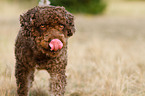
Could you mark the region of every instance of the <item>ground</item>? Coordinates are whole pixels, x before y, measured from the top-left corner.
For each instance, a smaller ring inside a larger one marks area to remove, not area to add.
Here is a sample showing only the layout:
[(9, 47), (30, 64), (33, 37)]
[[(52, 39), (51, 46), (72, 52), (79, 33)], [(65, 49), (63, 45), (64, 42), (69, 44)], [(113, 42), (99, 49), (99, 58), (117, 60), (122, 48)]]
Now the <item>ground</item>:
[[(145, 52), (145, 20), (144, 15), (145, 5), (144, 7), (145, 2), (112, 2), (108, 7), (104, 15), (94, 16), (86, 15), (88, 16), (80, 15), (75, 15), (76, 29), (76, 34), (70, 38), (69, 43), (69, 59), (67, 69), (68, 83), (66, 92), (66, 96), (145, 96), (145, 58), (144, 60)], [(14, 44), (17, 33), (19, 29), (19, 24), (18, 17), (19, 19), (19, 14), (24, 12), (24, 10), (21, 11), (17, 6), (13, 7), (9, 5), (0, 3), (4, 6), (2, 11), (2, 6), (0, 6), (1, 17), (0, 18), (0, 71), (0, 92), (1, 96), (16, 96), (16, 87), (14, 73), (15, 60), (14, 57)], [(49, 75), (44, 71), (36, 71), (35, 74), (36, 74), (34, 83), (30, 93), (33, 96), (47, 96), (48, 91), (48, 81)], [(126, 10), (121, 8), (121, 7), (126, 8)]]

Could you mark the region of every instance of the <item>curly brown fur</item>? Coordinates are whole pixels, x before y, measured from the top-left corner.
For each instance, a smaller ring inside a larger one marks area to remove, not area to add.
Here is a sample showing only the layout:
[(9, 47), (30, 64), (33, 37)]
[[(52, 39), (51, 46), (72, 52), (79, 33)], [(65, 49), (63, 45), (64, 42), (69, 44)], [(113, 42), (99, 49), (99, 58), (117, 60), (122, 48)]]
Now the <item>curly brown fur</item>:
[[(15, 70), (15, 74), (17, 86), (17, 92), (19, 96), (28, 96), (29, 94), (29, 90), (31, 86), (34, 79), (34, 73), (35, 69), (43, 69), (47, 70), (50, 74), (51, 77), (50, 82), (50, 92), (52, 96), (64, 96), (66, 83), (66, 79), (65, 70), (67, 63), (67, 43), (68, 37), (72, 36), (75, 31), (74, 24), (73, 15), (66, 11), (64, 7), (49, 6), (41, 7), (37, 6), (29, 10), (24, 14), (20, 16), (20, 21), (21, 27), (16, 40), (15, 47), (16, 65)], [(57, 51), (51, 51), (49, 46), (48, 45), (52, 39), (59, 39), (63, 44), (63, 48)]]

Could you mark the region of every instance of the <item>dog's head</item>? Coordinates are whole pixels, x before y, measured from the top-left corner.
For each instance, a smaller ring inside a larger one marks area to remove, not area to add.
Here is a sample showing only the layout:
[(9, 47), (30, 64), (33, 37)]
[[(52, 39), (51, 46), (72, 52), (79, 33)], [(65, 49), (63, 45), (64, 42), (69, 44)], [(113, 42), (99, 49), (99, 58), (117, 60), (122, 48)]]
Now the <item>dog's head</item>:
[(50, 56), (57, 56), (61, 51), (65, 46), (66, 48), (67, 38), (71, 36), (72, 36), (75, 31), (74, 24), (74, 18), (71, 13), (67, 12), (64, 7), (47, 6), (43, 7), (38, 7), (38, 6), (29, 10), (24, 14), (20, 16), (20, 22), (22, 30), (25, 30), (21, 32), (23, 33), (22, 34), (27, 37), (32, 37), (37, 46), (38, 50), (42, 51), (42, 53), (43, 53)]

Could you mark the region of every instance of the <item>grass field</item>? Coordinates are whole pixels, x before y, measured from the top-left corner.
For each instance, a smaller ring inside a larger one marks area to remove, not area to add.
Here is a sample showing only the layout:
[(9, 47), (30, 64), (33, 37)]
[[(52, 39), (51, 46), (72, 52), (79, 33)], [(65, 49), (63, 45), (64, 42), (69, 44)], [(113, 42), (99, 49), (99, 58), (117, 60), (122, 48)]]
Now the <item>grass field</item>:
[[(70, 38), (69, 43), (69, 59), (67, 69), (67, 81), (68, 83), (65, 96), (145, 96), (145, 16), (144, 18), (145, 10), (144, 2), (133, 2), (129, 3), (124, 2), (116, 3), (110, 3), (110, 5), (106, 11), (106, 14), (99, 16), (91, 16), (77, 15), (75, 20), (76, 24), (76, 34)], [(17, 33), (19, 29), (19, 23), (18, 19), (20, 14), (24, 12), (27, 8), (22, 9), (18, 7), (20, 6), (0, 3), (0, 61), (0, 96), (16, 96), (16, 87), (14, 73), (15, 60), (14, 57), (14, 44)], [(48, 81), (49, 75), (44, 71), (35, 71), (35, 80), (31, 89), (30, 96), (47, 96), (48, 90)], [(122, 5), (123, 9), (120, 9)], [(135, 12), (132, 10), (136, 10)]]

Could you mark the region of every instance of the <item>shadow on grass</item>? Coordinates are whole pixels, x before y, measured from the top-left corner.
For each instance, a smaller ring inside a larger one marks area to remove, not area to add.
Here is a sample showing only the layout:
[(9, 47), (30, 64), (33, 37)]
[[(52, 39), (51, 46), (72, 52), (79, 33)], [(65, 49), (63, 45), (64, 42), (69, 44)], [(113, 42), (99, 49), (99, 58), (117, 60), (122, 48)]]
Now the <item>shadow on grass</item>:
[(45, 90), (40, 89), (34, 90), (35, 89), (31, 90), (29, 96), (49, 96), (49, 93)]
[[(48, 92), (44, 90), (40, 89), (38, 90), (31, 90), (29, 96), (50, 96), (49, 92)], [(73, 93), (72, 93), (66, 96), (84, 96), (84, 94), (79, 92), (75, 92)]]
[(73, 93), (69, 95), (72, 96), (84, 96), (78, 93)]
[(73, 93), (72, 93), (68, 96), (83, 96), (85, 95), (81, 92), (75, 92)]
[[(39, 87), (38, 89), (32, 89), (30, 90), (29, 96), (50, 96), (49, 91), (46, 90), (42, 88), (41, 90)], [(16, 90), (17, 91), (16, 88), (11, 89), (10, 91), (7, 91), (5, 92), (5, 96), (17, 96)], [(84, 93), (83, 92), (78, 92), (77, 90), (76, 92), (68, 93), (66, 96), (86, 96), (86, 95), (84, 95)], [(1, 96), (1, 95), (0, 96)], [(87, 95), (88, 96), (88, 95)]]

